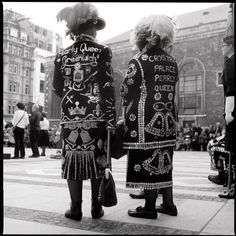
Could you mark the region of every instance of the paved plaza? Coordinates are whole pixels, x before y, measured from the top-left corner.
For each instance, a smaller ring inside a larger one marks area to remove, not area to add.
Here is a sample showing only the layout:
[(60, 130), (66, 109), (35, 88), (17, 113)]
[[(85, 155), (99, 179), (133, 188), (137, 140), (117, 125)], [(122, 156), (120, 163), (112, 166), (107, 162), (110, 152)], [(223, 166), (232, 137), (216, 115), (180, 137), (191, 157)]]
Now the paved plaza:
[[(92, 219), (90, 211), (91, 207), (90, 182), (84, 180), (83, 195), (83, 219), (79, 222), (71, 220), (64, 217), (64, 213), (69, 207), (70, 199), (66, 181), (60, 178), (61, 168), (61, 159), (50, 158), (50, 154), (56, 154), (57, 149), (48, 149), (46, 157), (19, 159), (3, 159), (3, 170), (4, 174), (3, 179), (4, 201), (3, 234), (91, 234), (101, 234), (152, 235), (235, 235), (234, 222), (234, 200), (222, 199), (217, 196), (223, 191), (223, 186), (214, 184), (209, 181), (207, 177), (210, 174), (217, 174), (217, 172), (210, 170), (210, 158), (207, 152), (191, 152), (179, 151), (174, 153), (174, 167), (173, 171), (174, 193), (174, 201), (178, 210), (178, 216), (171, 216), (158, 213), (158, 218), (154, 220), (130, 217), (127, 213), (128, 209), (137, 207), (144, 204), (144, 199), (133, 199), (129, 197), (129, 193), (136, 192), (136, 189), (129, 189), (125, 187), (126, 170), (126, 155), (119, 160), (112, 159), (113, 170), (113, 174), (116, 185), (118, 200), (118, 204), (113, 207), (104, 207), (104, 216), (99, 219)], [(13, 148), (4, 148), (4, 153), (11, 153), (13, 157)], [(158, 195), (157, 206), (162, 202), (162, 195)], [(26, 155), (32, 155), (31, 150), (27, 148)]]

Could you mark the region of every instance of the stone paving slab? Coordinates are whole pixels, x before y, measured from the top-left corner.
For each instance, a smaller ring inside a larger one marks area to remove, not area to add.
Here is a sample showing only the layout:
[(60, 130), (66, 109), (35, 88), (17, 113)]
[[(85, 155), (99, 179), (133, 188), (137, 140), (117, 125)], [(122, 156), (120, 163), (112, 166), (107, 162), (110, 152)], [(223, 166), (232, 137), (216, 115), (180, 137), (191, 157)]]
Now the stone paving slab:
[[(37, 223), (30, 226), (34, 228), (31, 231), (40, 226), (39, 224), (43, 224), (40, 231), (44, 232), (44, 225), (46, 224), (50, 231), (54, 229), (56, 230), (52, 233), (55, 234), (60, 230), (61, 230), (60, 234), (64, 234), (65, 230), (65, 227), (72, 229), (78, 229), (78, 235), (84, 231), (96, 232), (104, 234), (111, 234), (140, 235), (197, 235), (198, 232), (175, 229), (168, 228), (155, 225), (151, 225), (134, 223), (130, 223), (110, 220), (102, 219), (104, 218), (94, 220), (90, 217), (83, 217), (81, 221), (77, 222), (69, 219), (66, 219), (63, 214), (54, 213), (50, 212), (35, 210), (13, 207), (4, 207), (4, 211), (8, 218), (18, 220), (22, 223), (25, 221), (30, 223), (32, 222)], [(6, 227), (6, 233), (13, 232)], [(49, 227), (50, 225), (58, 227), (53, 227)], [(39, 234), (41, 233), (39, 230)]]
[(208, 225), (204, 228), (203, 233), (209, 233), (217, 235), (220, 232), (224, 229), (224, 234), (227, 235), (231, 235), (233, 230), (234, 233), (235, 231), (235, 224), (234, 220), (235, 216), (235, 208), (234, 201), (232, 200), (228, 201), (227, 201), (218, 212), (214, 218), (210, 221)]
[[(91, 218), (91, 201), (90, 182), (85, 180), (83, 191), (83, 217), (81, 222), (77, 222), (64, 217), (64, 212), (68, 209), (70, 200), (69, 194), (66, 182), (60, 178), (61, 161), (57, 159), (52, 159), (47, 156), (33, 159), (28, 158), (24, 159), (8, 160), (4, 160), (4, 223), (5, 235), (15, 230), (24, 234), (35, 231), (38, 227), (40, 234), (60, 234), (96, 234), (110, 234), (183, 235), (235, 235), (234, 224), (234, 201), (217, 197), (223, 186), (218, 186), (213, 184), (207, 180), (207, 175), (215, 173), (209, 169), (209, 158), (205, 152), (178, 152), (175, 154), (174, 185), (174, 201), (177, 207), (179, 213), (177, 217), (170, 216), (158, 213), (158, 219), (153, 220), (129, 217), (126, 210), (145, 204), (143, 199), (131, 199), (128, 194), (137, 190), (125, 188), (126, 162), (125, 158), (113, 161), (114, 170), (113, 174), (116, 182), (118, 198), (118, 203), (115, 207), (107, 208), (104, 207), (105, 215), (101, 219), (95, 220)], [(162, 197), (160, 194), (157, 200), (157, 205), (162, 202)], [(55, 150), (48, 150), (49, 154), (57, 151)]]
[[(7, 233), (12, 235), (15, 234), (19, 235), (17, 234), (28, 235), (26, 234), (33, 235), (37, 234), (42, 235), (46, 235), (50, 234), (55, 235), (67, 234), (72, 235), (70, 234), (91, 235), (103, 234), (105, 233), (100, 233), (93, 231), (84, 230), (78, 229), (72, 229), (68, 227), (64, 227), (40, 223), (32, 222), (24, 220), (8, 218), (4, 218), (4, 228)], [(14, 227), (11, 226), (14, 225)]]

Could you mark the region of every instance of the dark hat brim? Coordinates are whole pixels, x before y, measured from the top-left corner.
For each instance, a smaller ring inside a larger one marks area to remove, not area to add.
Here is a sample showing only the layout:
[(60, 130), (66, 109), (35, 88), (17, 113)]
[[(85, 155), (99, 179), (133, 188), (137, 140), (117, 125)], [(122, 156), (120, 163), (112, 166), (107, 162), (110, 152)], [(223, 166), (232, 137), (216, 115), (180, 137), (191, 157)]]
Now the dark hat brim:
[(93, 21), (94, 26), (95, 25), (97, 30), (101, 30), (105, 28), (106, 25), (105, 20), (99, 17), (98, 17), (94, 20)]

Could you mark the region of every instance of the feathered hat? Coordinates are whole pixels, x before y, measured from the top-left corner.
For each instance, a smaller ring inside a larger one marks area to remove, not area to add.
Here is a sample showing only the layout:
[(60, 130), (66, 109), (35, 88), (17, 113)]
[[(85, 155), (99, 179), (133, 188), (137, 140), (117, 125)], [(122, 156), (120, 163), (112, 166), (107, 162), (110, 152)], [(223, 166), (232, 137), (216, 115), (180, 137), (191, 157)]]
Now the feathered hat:
[(58, 22), (64, 20), (68, 29), (67, 35), (72, 33), (73, 35), (77, 35), (80, 31), (84, 29), (85, 27), (94, 26), (96, 27), (96, 30), (102, 30), (105, 26), (105, 22), (103, 18), (98, 17), (98, 11), (95, 6), (89, 3), (80, 2), (71, 7), (67, 7), (63, 9), (58, 13), (56, 17)]

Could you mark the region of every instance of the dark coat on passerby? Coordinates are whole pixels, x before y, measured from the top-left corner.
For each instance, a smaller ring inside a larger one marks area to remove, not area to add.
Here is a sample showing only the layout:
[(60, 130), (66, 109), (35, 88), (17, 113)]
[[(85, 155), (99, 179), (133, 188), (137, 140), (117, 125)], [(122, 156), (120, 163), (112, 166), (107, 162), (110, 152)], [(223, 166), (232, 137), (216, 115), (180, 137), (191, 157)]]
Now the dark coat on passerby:
[(42, 115), (40, 111), (37, 109), (39, 108), (35, 103), (31, 109), (34, 109), (33, 107), (36, 107), (35, 110), (34, 110), (29, 118), (30, 126), (30, 143), (32, 151), (32, 157), (39, 157), (39, 153), (38, 146), (40, 131), (40, 121), (42, 117)]
[(36, 131), (34, 130), (40, 131), (40, 121), (42, 117), (41, 112), (39, 111), (34, 111), (36, 112), (32, 112), (31, 116), (29, 118), (30, 126), (30, 130), (32, 131)]

